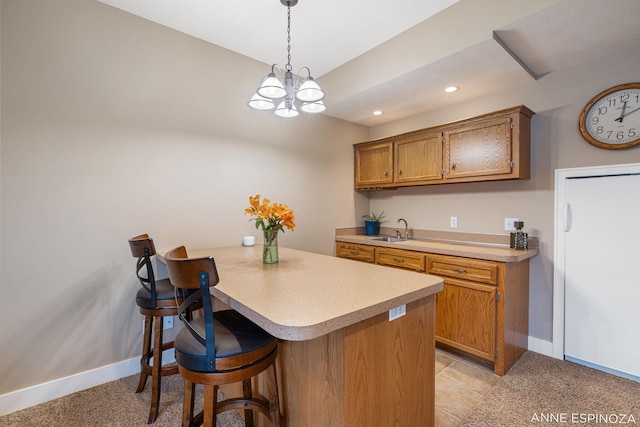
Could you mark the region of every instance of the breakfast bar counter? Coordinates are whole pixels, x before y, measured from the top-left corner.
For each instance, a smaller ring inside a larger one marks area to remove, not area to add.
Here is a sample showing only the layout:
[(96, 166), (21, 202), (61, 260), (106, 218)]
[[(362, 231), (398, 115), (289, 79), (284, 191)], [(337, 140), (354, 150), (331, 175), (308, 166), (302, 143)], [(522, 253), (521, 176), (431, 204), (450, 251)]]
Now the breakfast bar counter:
[[(268, 265), (262, 263), (262, 245), (251, 247), (232, 247), (188, 250), (189, 257), (213, 256), (220, 276), (220, 283), (210, 291), (214, 297), (245, 316), (280, 340), (278, 363), (282, 410), (288, 426), (358, 426), (362, 425), (431, 426), (434, 420), (435, 358), (435, 294), (443, 289), (443, 280), (439, 277), (367, 264), (280, 247), (280, 263)], [(390, 321), (389, 310), (404, 306), (407, 313)]]

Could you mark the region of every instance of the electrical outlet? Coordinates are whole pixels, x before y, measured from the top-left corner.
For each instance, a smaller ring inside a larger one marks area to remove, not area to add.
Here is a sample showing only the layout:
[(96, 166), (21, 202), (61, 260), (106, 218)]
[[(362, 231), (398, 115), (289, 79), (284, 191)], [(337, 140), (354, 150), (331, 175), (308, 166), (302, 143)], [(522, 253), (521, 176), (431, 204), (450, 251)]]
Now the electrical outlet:
[(167, 317), (163, 317), (163, 330), (172, 329), (173, 327), (173, 316), (165, 316)]
[(505, 231), (513, 231), (515, 230), (515, 226), (514, 223), (520, 220), (518, 219), (520, 218), (504, 218), (504, 227)]
[(458, 220), (456, 216), (452, 216), (451, 218), (450, 216), (450, 227), (453, 228), (457, 228), (458, 224)]
[[(172, 329), (173, 327), (173, 316), (162, 317), (163, 321), (163, 330)], [(143, 317), (142, 322), (142, 328), (144, 331), (145, 324), (145, 320)]]
[(389, 310), (389, 321), (392, 321), (396, 319), (405, 315), (406, 315), (406, 304), (405, 306), (404, 304), (400, 306)]

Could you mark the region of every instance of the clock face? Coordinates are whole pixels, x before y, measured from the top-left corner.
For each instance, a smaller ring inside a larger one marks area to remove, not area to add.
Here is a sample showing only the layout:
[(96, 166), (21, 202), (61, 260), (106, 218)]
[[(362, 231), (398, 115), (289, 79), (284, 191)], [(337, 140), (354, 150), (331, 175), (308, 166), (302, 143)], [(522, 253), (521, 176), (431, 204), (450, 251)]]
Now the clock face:
[(613, 87), (597, 95), (584, 107), (579, 120), (579, 126), (582, 136), (591, 144), (602, 148), (615, 149), (628, 148), (640, 144), (640, 83), (630, 83)]

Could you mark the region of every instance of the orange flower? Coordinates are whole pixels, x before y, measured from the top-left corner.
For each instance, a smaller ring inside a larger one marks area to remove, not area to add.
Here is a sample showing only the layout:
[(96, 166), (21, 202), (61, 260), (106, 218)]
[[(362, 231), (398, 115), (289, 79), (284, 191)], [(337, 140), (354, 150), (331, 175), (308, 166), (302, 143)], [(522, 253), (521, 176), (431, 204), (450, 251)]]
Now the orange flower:
[(295, 217), (293, 211), (289, 209), (286, 204), (271, 203), (270, 199), (264, 198), (260, 203), (260, 195), (249, 197), (249, 207), (245, 209), (245, 213), (255, 217), (249, 220), (256, 220), (256, 229), (259, 228), (266, 230), (284, 231), (284, 226), (290, 230), (293, 231), (295, 227)]
[(287, 228), (292, 231), (295, 229), (295, 222), (294, 224), (295, 217), (292, 211), (290, 211), (290, 212), (286, 214), (282, 223)]
[(256, 196), (252, 197), (250, 195), (249, 199), (250, 205), (252, 209), (256, 209), (259, 207), (260, 203), (260, 196), (258, 193)]

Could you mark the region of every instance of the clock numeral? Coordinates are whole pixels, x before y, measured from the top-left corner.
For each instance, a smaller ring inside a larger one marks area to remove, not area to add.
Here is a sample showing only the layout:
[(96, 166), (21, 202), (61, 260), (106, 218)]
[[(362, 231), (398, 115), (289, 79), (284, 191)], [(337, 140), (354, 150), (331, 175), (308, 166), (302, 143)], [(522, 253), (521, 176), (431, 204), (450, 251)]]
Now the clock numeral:
[(596, 125), (599, 123), (599, 118), (594, 116), (591, 119), (591, 124), (595, 126)]
[[(598, 108), (598, 114), (601, 115), (606, 115), (608, 110), (606, 106), (603, 106)], [(614, 99), (613, 104), (615, 107), (615, 101)], [(611, 105), (611, 101), (610, 99), (610, 103)]]
[(620, 102), (623, 103), (627, 101), (630, 97), (630, 95), (628, 94), (622, 94), (620, 97)]
[[(625, 131), (618, 131), (615, 135), (615, 139), (620, 140), (627, 138), (634, 138), (638, 135), (636, 132), (635, 128), (630, 128), (625, 136)], [(605, 131), (602, 125), (595, 128), (595, 133), (599, 135), (606, 134), (605, 140), (611, 139), (614, 134), (614, 131)]]

